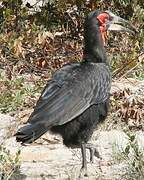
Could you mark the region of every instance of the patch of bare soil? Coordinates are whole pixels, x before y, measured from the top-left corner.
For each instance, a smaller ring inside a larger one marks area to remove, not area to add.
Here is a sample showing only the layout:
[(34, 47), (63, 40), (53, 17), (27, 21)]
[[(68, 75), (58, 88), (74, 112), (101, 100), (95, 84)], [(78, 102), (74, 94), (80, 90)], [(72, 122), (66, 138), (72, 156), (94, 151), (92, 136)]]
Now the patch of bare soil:
[[(89, 163), (89, 152), (87, 152), (88, 166), (88, 177), (79, 178), (83, 180), (88, 179), (92, 180), (95, 179), (106, 180), (121, 179), (125, 180), (130, 178), (129, 171), (128, 163), (124, 160), (120, 161), (115, 161), (114, 155), (119, 159), (119, 153), (125, 150), (129, 141), (127, 135), (122, 131), (126, 127), (130, 128), (135, 131), (138, 142), (140, 148), (144, 149), (144, 137), (142, 120), (143, 114), (143, 108), (141, 108), (143, 102), (144, 82), (140, 81), (134, 81), (131, 79), (123, 81), (115, 82), (113, 83), (111, 92), (114, 95), (111, 101), (112, 105), (112, 108), (107, 119), (104, 124), (100, 125), (95, 132), (91, 140), (91, 141), (97, 148), (99, 152), (102, 159), (98, 159), (96, 156), (93, 164)], [(72, 150), (65, 147), (62, 143), (62, 139), (58, 136), (52, 135), (48, 133), (43, 136), (35, 143), (30, 146), (25, 147), (16, 142), (13, 135), (18, 128), (25, 122), (32, 111), (32, 109), (26, 109), (17, 113), (14, 118), (8, 115), (1, 114), (0, 119), (1, 128), (0, 133), (1, 142), (3, 142), (3, 146), (7, 148), (13, 156), (20, 148), (21, 152), (20, 156), (21, 162), (20, 170), (18, 174), (14, 176), (14, 179), (22, 179), (31, 180), (35, 179), (62, 180), (76, 180), (78, 179), (81, 166), (81, 154), (79, 149)], [(135, 111), (140, 110), (142, 116), (134, 116), (129, 113), (129, 107)], [(126, 102), (128, 103), (124, 112), (122, 107)], [(120, 129), (120, 124), (122, 126)], [(129, 122), (133, 122), (132, 124)]]

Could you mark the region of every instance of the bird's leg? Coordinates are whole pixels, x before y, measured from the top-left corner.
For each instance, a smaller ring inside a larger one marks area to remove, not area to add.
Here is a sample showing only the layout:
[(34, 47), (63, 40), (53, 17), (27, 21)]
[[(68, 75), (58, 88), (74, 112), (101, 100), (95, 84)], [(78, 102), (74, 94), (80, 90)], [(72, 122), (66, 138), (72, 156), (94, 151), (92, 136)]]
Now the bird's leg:
[(94, 160), (94, 155), (98, 158), (102, 159), (101, 158), (99, 154), (99, 153), (96, 148), (93, 144), (87, 143), (86, 146), (87, 150), (88, 148), (90, 152), (90, 162), (92, 162), (93, 164)]
[(93, 163), (94, 161), (94, 155), (95, 149), (91, 147), (86, 147), (89, 149), (90, 153), (90, 162)]
[(82, 160), (82, 165), (80, 173), (80, 177), (83, 173), (84, 176), (87, 176), (87, 167), (86, 154), (86, 144), (84, 143), (82, 143), (81, 146)]

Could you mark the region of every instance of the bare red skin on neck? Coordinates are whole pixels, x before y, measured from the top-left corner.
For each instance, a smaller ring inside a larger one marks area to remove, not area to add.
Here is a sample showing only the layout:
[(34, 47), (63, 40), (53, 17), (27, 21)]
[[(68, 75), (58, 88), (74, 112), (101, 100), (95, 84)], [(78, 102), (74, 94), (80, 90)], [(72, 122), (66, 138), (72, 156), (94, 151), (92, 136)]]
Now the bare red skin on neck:
[(102, 37), (103, 43), (105, 45), (106, 45), (107, 35), (106, 28), (106, 24), (105, 24), (108, 19), (109, 19), (109, 15), (106, 13), (101, 13), (101, 14), (97, 16), (98, 21), (99, 19), (100, 24), (101, 24), (99, 29)]

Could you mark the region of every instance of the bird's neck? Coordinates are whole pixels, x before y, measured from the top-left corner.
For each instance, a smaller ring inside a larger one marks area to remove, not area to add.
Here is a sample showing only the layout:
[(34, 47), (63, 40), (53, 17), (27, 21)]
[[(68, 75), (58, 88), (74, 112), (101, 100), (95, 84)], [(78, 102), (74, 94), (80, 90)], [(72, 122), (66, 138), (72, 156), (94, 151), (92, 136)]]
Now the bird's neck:
[(97, 26), (95, 22), (86, 22), (85, 26), (84, 37), (84, 50), (83, 55), (84, 53), (84, 60), (93, 62), (98, 63), (107, 63), (107, 58), (104, 47), (103, 42), (100, 31), (99, 32), (98, 24)]

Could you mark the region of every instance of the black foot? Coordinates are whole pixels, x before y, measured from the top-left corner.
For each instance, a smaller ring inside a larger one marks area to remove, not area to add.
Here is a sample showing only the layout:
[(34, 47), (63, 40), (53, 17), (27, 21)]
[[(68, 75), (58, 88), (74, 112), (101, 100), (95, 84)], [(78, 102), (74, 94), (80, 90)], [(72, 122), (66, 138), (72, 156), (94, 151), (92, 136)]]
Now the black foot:
[(89, 143), (88, 144), (82, 143), (81, 146), (82, 160), (82, 169), (81, 167), (79, 178), (86, 176), (88, 176), (87, 172), (87, 168), (86, 153), (86, 149), (89, 149), (90, 153), (90, 162), (94, 162), (94, 155), (99, 158), (100, 158), (100, 156), (98, 152), (94, 146), (95, 145), (93, 145)]
[(80, 179), (83, 177), (88, 177), (87, 168), (83, 168), (83, 166), (80, 171), (79, 178)]
[(90, 162), (92, 162), (93, 164), (94, 160), (94, 156), (96, 156), (96, 157), (101, 159), (100, 155), (99, 154), (99, 153), (96, 148), (93, 144), (87, 143), (86, 146), (87, 150), (88, 148), (90, 152)]

